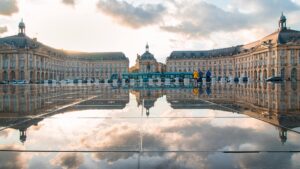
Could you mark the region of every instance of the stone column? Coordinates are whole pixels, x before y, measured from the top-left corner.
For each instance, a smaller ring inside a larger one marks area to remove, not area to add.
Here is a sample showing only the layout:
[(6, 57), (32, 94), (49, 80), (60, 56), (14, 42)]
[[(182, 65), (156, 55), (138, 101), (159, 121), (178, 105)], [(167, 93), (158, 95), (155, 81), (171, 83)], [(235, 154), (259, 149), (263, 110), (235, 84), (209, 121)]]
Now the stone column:
[(12, 55), (15, 55), (15, 62), (16, 60), (15, 64), (16, 62), (15, 69), (15, 80), (20, 80), (20, 71), (21, 69), (19, 67), (19, 58), (21, 54), (19, 53), (15, 54)]
[(25, 76), (24, 79), (28, 81), (30, 80), (30, 74), (29, 61), (29, 57), (28, 50), (27, 50), (24, 56), (24, 65), (25, 63), (24, 68), (24, 72)]
[(0, 54), (0, 79), (1, 81), (4, 80), (3, 77), (3, 70), (4, 72), (3, 65), (3, 55)]

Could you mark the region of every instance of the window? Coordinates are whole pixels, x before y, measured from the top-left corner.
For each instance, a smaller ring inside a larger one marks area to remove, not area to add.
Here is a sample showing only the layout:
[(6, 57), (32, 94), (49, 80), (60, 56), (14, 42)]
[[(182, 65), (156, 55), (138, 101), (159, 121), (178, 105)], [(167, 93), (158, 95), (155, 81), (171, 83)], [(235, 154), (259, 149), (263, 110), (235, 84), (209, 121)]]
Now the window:
[(24, 56), (22, 55), (20, 56), (19, 57), (19, 67), (20, 69), (24, 69), (25, 65), (25, 63)]
[[(3, 59), (2, 64), (3, 62), (3, 69), (7, 69), (8, 68), (9, 60), (7, 55), (4, 55), (2, 59)], [(300, 55), (299, 56), (300, 58)]]
[(283, 50), (280, 50), (280, 57), (284, 57), (285, 53), (285, 50), (281, 49)]
[(11, 57), (10, 67), (13, 69), (16, 67), (16, 59), (14, 55)]
[(285, 59), (284, 55), (280, 55), (280, 61), (281, 65), (284, 65), (285, 63)]
[(290, 55), (294, 55), (295, 54), (295, 50), (293, 49), (290, 50)]
[(295, 62), (295, 51), (296, 50), (292, 49), (290, 51), (290, 64), (294, 64)]

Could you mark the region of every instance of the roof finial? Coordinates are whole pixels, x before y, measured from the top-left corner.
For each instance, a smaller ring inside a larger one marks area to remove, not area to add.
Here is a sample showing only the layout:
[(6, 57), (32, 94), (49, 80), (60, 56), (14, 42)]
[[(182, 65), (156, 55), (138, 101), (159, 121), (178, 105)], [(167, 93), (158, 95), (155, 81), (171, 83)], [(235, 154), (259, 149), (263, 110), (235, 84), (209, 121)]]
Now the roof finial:
[(19, 24), (19, 35), (25, 35), (25, 23), (23, 22), (23, 18), (22, 18), (20, 23)]
[(287, 29), (286, 26), (286, 20), (287, 22), (286, 16), (285, 18), (283, 11), (282, 14), (279, 20), (279, 30), (283, 30)]
[(146, 47), (146, 51), (149, 52), (149, 46), (147, 41)]

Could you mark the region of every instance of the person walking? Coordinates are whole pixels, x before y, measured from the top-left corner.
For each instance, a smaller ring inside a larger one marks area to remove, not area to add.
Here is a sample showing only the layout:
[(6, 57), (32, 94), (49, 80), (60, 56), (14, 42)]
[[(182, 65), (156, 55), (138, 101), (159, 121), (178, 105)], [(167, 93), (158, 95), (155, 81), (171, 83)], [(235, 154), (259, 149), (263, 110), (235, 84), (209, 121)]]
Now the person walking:
[(193, 73), (194, 82), (194, 86), (197, 86), (198, 82), (197, 84), (197, 81), (199, 77), (198, 71), (196, 69)]
[(206, 73), (206, 82), (210, 82), (211, 80), (211, 72), (208, 70)]
[(199, 74), (198, 82), (202, 83), (203, 73), (199, 68), (198, 71), (198, 76)]

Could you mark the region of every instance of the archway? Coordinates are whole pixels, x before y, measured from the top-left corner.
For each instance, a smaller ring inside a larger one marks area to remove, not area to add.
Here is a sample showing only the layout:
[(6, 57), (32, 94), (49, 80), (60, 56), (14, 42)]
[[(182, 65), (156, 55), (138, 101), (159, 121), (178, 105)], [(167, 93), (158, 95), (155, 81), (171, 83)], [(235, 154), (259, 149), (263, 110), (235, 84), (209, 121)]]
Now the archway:
[(291, 80), (293, 81), (297, 81), (298, 80), (297, 77), (297, 69), (295, 68), (293, 68), (291, 72)]
[(274, 77), (275, 75), (275, 70), (273, 68), (272, 71), (270, 72), (272, 72), (271, 76)]
[(151, 67), (149, 61), (146, 65), (146, 72), (150, 72), (151, 71)]
[(20, 71), (20, 78), (18, 79), (22, 80), (25, 80), (25, 75), (24, 71)]
[(37, 72), (37, 81), (40, 81), (40, 72)]
[(254, 80), (257, 80), (257, 71), (255, 69), (254, 74)]
[(33, 71), (30, 71), (30, 79), (31, 81), (34, 80), (34, 75)]
[(44, 76), (44, 72), (42, 72), (41, 75), (41, 79), (44, 80), (45, 80)]
[(3, 80), (8, 81), (9, 79), (8, 78), (8, 74), (5, 70), (3, 73), (2, 79), (3, 77)]
[(258, 80), (261, 81), (262, 79), (262, 72), (263, 71), (259, 70), (258, 75)]
[(285, 79), (285, 68), (282, 68), (281, 71), (281, 77), (284, 81)]
[(263, 72), (263, 76), (262, 80), (265, 80), (267, 77), (267, 70), (265, 68)]
[(10, 80), (15, 80), (16, 76), (15, 78), (15, 72), (13, 71), (11, 71), (10, 76)]

